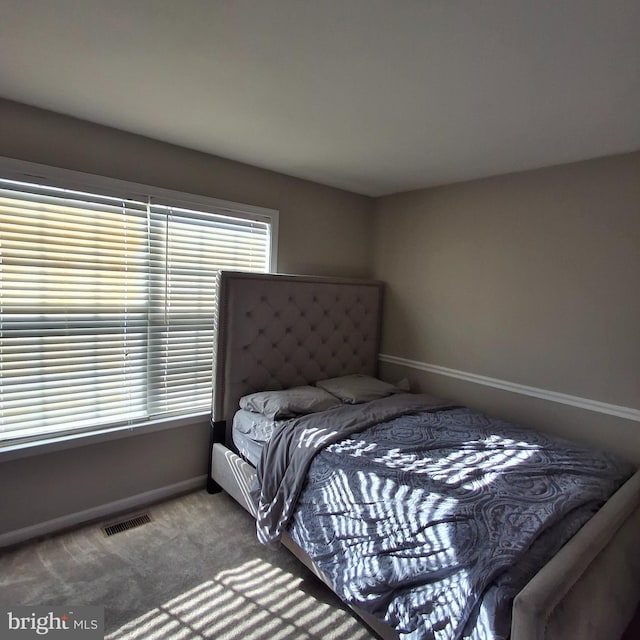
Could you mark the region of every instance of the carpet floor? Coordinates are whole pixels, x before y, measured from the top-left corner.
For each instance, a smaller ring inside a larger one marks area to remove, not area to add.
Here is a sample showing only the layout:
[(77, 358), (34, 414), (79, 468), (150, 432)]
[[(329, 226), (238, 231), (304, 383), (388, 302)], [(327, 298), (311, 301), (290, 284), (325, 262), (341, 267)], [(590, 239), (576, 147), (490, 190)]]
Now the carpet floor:
[(371, 640), (375, 637), (326, 587), (283, 548), (270, 549), (256, 542), (254, 522), (248, 514), (224, 493), (212, 495), (200, 491), (147, 508), (151, 523), (106, 538), (98, 523), (0, 552), (0, 606), (39, 605), (57, 606), (92, 605), (104, 606), (106, 639), (111, 640), (215, 639), (220, 640), (291, 640), (336, 639)]

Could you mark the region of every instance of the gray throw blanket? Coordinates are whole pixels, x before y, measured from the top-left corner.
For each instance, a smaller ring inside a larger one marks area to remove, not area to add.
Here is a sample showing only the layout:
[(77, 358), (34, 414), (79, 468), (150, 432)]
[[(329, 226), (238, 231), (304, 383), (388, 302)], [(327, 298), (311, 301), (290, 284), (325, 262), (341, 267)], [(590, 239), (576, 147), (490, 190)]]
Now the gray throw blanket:
[(271, 438), (265, 447), (257, 467), (257, 485), (253, 492), (258, 504), (257, 531), (258, 540), (264, 544), (277, 541), (290, 520), (299, 494), (304, 484), (307, 471), (315, 454), (328, 445), (383, 421), (417, 411), (442, 409), (447, 406), (440, 400), (428, 395), (414, 394), (396, 394), (385, 398), (360, 405), (346, 405), (324, 412), (306, 415), (287, 421)]

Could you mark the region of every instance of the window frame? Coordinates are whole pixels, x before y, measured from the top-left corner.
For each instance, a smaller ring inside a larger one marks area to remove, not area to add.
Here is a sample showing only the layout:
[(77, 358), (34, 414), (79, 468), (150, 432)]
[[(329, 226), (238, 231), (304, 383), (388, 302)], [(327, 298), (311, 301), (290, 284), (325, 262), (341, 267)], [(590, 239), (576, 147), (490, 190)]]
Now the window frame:
[[(0, 156), (0, 176), (7, 179), (46, 185), (103, 195), (144, 201), (150, 199), (163, 205), (196, 210), (200, 212), (266, 222), (270, 225), (269, 272), (277, 272), (279, 210), (241, 203), (149, 185)], [(154, 418), (134, 424), (125, 424), (114, 421), (113, 425), (86, 430), (61, 434), (52, 433), (26, 441), (7, 442), (0, 445), (0, 460), (15, 459), (50, 451), (54, 451), (174, 428), (207, 421), (211, 412), (198, 412), (169, 417)]]

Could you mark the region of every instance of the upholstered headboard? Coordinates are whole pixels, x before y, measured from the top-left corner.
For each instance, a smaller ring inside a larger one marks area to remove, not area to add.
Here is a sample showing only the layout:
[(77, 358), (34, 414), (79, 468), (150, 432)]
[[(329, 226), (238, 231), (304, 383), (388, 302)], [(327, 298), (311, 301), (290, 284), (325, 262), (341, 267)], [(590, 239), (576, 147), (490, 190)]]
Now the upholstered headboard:
[[(218, 314), (217, 341), (214, 353), (214, 375), (213, 420), (217, 422), (226, 421), (229, 425), (242, 395), (263, 390), (274, 390), (311, 383), (321, 379), (354, 373), (377, 374), (383, 283), (377, 281), (289, 275), (255, 274), (225, 271), (220, 273), (218, 281)], [(230, 435), (227, 427), (226, 442), (230, 444)]]

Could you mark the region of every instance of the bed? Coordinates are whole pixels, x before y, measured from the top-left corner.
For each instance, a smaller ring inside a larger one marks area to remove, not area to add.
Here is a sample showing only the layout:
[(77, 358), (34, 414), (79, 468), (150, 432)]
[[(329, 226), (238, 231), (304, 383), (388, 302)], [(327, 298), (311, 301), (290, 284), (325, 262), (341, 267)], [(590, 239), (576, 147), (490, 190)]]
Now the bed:
[[(251, 455), (240, 456), (234, 440), (233, 419), (239, 409), (240, 399), (255, 392), (286, 389), (355, 374), (376, 377), (384, 285), (378, 282), (328, 278), (222, 272), (218, 282), (219, 309), (216, 346), (214, 356), (215, 377), (209, 491), (225, 490), (256, 518), (259, 525), (263, 519), (252, 491), (258, 471), (262, 479), (269, 469), (257, 469), (246, 461)], [(635, 472), (526, 584), (510, 602), (510, 635), (512, 640), (603, 639), (620, 637), (633, 613), (640, 596), (640, 559), (635, 549), (640, 527), (640, 474)], [(293, 536), (285, 529), (280, 541), (323, 581), (335, 589), (335, 583), (294, 539), (301, 540), (292, 527)], [(365, 607), (349, 605), (382, 638), (399, 638), (398, 632)], [(433, 415), (450, 416), (465, 409), (436, 403)], [(339, 414), (352, 408), (334, 407), (325, 413)], [(447, 637), (448, 629), (433, 637)]]

